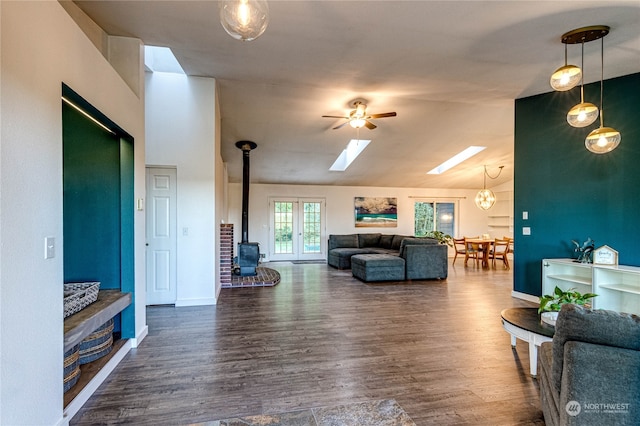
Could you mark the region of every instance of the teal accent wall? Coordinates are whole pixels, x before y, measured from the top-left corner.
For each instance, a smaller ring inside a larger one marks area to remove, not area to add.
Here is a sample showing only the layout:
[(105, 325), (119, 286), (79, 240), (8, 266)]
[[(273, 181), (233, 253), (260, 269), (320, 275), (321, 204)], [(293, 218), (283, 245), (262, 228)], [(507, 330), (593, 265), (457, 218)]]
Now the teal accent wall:
[(63, 102), (63, 191), (64, 259), (64, 282), (101, 281), (101, 289), (120, 289), (121, 283), (120, 229), (121, 225), (120, 198), (120, 143), (119, 138), (103, 129)]
[[(640, 73), (604, 81), (604, 125), (618, 130), (622, 137), (620, 145), (612, 152), (600, 155), (589, 152), (583, 144), (588, 133), (599, 126), (599, 121), (583, 129), (572, 128), (566, 121), (566, 112), (580, 100), (579, 87), (567, 92), (552, 92), (515, 100), (514, 229), (516, 253), (514, 260), (514, 291), (541, 296), (541, 261), (545, 258), (569, 258), (574, 256), (572, 240), (583, 242), (590, 236), (595, 242), (595, 248), (605, 244), (619, 251), (619, 264), (640, 266), (640, 251), (638, 244), (640, 233)], [(600, 83), (585, 85), (585, 101), (600, 105)], [(524, 226), (532, 228), (530, 236), (521, 235)], [(529, 212), (529, 220), (522, 220), (522, 211)]]
[[(100, 281), (102, 289), (116, 289), (133, 294), (131, 300), (135, 300), (134, 241), (134, 149), (133, 138), (93, 107), (67, 86), (63, 85), (63, 95), (111, 129), (113, 133), (106, 130), (66, 103), (62, 101), (63, 143), (63, 221), (64, 253), (64, 282)], [(120, 332), (123, 338), (135, 338), (135, 310), (133, 303), (116, 317), (114, 330)]]

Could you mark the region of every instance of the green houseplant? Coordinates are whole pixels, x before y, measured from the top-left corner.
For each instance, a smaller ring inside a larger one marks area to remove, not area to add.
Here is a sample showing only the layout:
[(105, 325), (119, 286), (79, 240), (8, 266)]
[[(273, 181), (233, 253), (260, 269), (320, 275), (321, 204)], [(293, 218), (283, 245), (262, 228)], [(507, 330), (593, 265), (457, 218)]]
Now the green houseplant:
[(453, 240), (451, 236), (440, 231), (430, 231), (425, 234), (425, 237), (433, 238), (437, 240), (440, 244), (445, 244), (451, 247), (453, 246)]
[(589, 306), (589, 300), (597, 296), (597, 294), (591, 293), (586, 293), (582, 294), (575, 290), (575, 288), (571, 288), (565, 291), (556, 286), (552, 294), (543, 295), (540, 299), (538, 313), (549, 311), (555, 312), (560, 311), (562, 305), (569, 303), (578, 305)]

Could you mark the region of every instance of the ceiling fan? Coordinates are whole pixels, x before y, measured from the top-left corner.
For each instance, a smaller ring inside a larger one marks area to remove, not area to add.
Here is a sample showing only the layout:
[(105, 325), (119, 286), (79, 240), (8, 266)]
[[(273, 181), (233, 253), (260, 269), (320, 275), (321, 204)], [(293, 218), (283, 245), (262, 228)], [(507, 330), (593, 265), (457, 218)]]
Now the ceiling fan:
[(377, 126), (369, 120), (388, 117), (393, 117), (397, 115), (396, 112), (391, 112), (368, 115), (366, 111), (367, 105), (360, 101), (354, 101), (352, 104), (354, 108), (349, 114), (349, 116), (341, 116), (323, 115), (324, 118), (337, 118), (346, 119), (347, 121), (333, 128), (334, 130), (342, 127), (347, 124), (349, 124), (354, 128), (358, 129), (364, 126), (371, 130), (375, 129)]

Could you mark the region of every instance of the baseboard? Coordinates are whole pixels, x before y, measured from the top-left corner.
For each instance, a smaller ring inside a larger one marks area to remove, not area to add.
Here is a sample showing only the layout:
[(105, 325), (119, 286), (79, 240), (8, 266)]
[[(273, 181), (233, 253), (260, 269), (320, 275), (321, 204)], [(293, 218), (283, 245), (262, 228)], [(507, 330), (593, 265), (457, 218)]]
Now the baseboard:
[(538, 304), (540, 300), (538, 296), (528, 294), (515, 291), (512, 291), (511, 294), (512, 297), (521, 299), (532, 302)]
[(145, 325), (138, 335), (137, 334), (136, 338), (130, 339), (131, 341), (131, 347), (133, 348), (137, 348), (142, 341), (148, 334), (148, 327), (149, 326)]
[(199, 298), (197, 299), (186, 299), (176, 300), (175, 307), (200, 306), (209, 305), (216, 305), (216, 298)]
[(124, 344), (112, 357), (105, 365), (67, 406), (64, 411), (63, 414), (66, 425), (73, 418), (87, 401), (121, 361), (131, 349), (131, 338), (124, 343)]

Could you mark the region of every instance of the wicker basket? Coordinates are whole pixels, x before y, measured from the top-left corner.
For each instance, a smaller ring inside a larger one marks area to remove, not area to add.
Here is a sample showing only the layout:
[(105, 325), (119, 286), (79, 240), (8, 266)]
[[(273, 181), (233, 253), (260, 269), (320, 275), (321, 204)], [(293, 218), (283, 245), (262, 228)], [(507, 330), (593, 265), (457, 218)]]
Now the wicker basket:
[(100, 282), (83, 282), (81, 283), (70, 283), (64, 284), (64, 318), (65, 318), (81, 310), (97, 300), (100, 284)]
[(114, 323), (113, 319), (112, 318), (93, 332), (82, 341), (79, 346), (79, 364), (82, 365), (98, 359), (108, 354), (112, 350), (113, 342), (113, 335)]
[(76, 345), (64, 354), (63, 371), (63, 392), (66, 392), (77, 383), (81, 373), (79, 361), (79, 345)]

